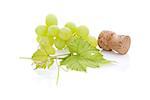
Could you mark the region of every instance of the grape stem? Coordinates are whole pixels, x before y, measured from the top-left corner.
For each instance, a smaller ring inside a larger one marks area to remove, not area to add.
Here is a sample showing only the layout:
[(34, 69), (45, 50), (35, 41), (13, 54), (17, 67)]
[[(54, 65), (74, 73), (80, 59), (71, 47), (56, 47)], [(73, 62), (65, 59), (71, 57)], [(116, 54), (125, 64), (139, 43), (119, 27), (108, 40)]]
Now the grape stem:
[(56, 84), (58, 85), (59, 78), (60, 66), (59, 67), (57, 56), (56, 58), (56, 63), (58, 68), (57, 75)]
[(27, 57), (18, 57), (21, 59), (31, 59), (33, 58)]
[(62, 54), (53, 56), (56, 60), (56, 64), (58, 68), (57, 72), (57, 76), (56, 83), (58, 85), (60, 73), (60, 69), (61, 68), (63, 69), (64, 70), (58, 63), (58, 59), (61, 59), (57, 57), (59, 56), (63, 56), (71, 54), (69, 53), (65, 53), (67, 54)]
[[(59, 59), (64, 58), (60, 56), (65, 56), (71, 54), (69, 53), (65, 53), (67, 54), (62, 54), (51, 56), (53, 55), (50, 55), (48, 56), (54, 59)], [(31, 59), (33, 58), (27, 57), (18, 57), (21, 59)]]
[(60, 59), (58, 57), (64, 58), (60, 56), (65, 56), (70, 54), (71, 53), (66, 53), (64, 54), (60, 54), (52, 56), (53, 55), (49, 55), (49, 57), (51, 57), (55, 59)]

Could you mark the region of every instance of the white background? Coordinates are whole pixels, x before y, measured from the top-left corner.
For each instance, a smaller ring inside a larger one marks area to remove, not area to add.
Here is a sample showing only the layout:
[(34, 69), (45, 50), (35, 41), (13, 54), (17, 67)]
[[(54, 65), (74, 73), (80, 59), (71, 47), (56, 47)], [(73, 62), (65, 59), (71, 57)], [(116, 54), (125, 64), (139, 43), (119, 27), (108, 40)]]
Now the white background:
[[(81, 100), (130, 100), (150, 100), (150, 34), (150, 5), (149, 0), (0, 0), (0, 100)], [(99, 33), (103, 30), (109, 30), (117, 32), (119, 34), (126, 34), (130, 35), (132, 40), (131, 47), (127, 55), (119, 55), (109, 52), (103, 52), (105, 57), (109, 59), (117, 61), (118, 63), (111, 65), (102, 67), (98, 69), (88, 69), (88, 73), (83, 73), (71, 71), (67, 72), (61, 70), (60, 74), (60, 78), (58, 86), (55, 85), (57, 70), (55, 64), (50, 72), (49, 70), (43, 71), (39, 70), (35, 71), (31, 65), (32, 61), (28, 60), (23, 60), (19, 59), (20, 56), (31, 57), (32, 53), (37, 49), (37, 44), (35, 40), (36, 36), (34, 30), (36, 26), (45, 22), (45, 16), (49, 13), (54, 13), (58, 18), (60, 27), (63, 27), (64, 24), (69, 21), (72, 21), (78, 25), (84, 24), (88, 26), (91, 34), (97, 37)]]

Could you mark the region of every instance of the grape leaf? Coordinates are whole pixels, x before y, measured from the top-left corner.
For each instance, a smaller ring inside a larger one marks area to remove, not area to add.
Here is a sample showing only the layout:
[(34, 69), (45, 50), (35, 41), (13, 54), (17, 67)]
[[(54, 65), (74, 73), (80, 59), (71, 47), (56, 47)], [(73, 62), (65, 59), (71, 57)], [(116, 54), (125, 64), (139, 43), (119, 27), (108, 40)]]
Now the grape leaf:
[(54, 59), (49, 57), (49, 56), (44, 49), (38, 49), (34, 54), (33, 52), (32, 59), (33, 61), (36, 65), (36, 69), (39, 68), (45, 68), (43, 69), (47, 68), (51, 68), (49, 67), (54, 63)]
[(68, 69), (79, 71), (86, 71), (87, 66), (88, 67), (97, 68), (104, 64), (109, 63), (109, 61), (107, 61), (107, 60), (103, 58), (103, 56), (99, 50), (89, 44), (89, 43), (78, 37), (74, 37), (76, 38), (70, 39), (72, 40), (68, 42), (67, 45), (71, 54), (66, 57), (63, 59), (62, 60), (60, 63), (61, 65), (65, 65)]
[(79, 56), (70, 55), (72, 56), (69, 56), (63, 59), (60, 63), (60, 65), (66, 65), (67, 68), (72, 70), (81, 71), (86, 71), (86, 65), (82, 63), (84, 62), (82, 60), (83, 58)]

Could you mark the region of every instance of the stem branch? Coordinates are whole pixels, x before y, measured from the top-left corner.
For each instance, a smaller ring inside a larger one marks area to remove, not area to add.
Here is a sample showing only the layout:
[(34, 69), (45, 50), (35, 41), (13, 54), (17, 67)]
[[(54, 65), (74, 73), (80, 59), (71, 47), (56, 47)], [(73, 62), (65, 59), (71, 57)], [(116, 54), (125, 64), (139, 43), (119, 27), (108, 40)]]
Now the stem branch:
[(58, 59), (56, 57), (56, 63), (58, 68), (57, 75), (56, 83), (58, 86), (59, 76), (60, 67), (58, 63)]

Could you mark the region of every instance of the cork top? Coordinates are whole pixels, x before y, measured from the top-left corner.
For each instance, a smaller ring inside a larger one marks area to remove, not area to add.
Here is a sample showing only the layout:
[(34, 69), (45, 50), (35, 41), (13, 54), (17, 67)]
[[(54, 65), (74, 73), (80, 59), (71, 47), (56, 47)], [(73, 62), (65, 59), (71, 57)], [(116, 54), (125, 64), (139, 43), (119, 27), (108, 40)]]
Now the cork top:
[(129, 36), (123, 35), (117, 35), (116, 33), (109, 31), (102, 31), (99, 35), (98, 39), (98, 43), (99, 47), (105, 50), (109, 50), (109, 51), (113, 50), (119, 53), (120, 54), (126, 54), (128, 51), (130, 47), (131, 42), (131, 38)]

